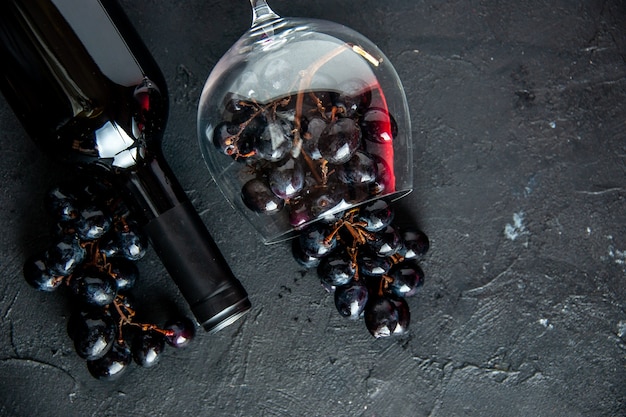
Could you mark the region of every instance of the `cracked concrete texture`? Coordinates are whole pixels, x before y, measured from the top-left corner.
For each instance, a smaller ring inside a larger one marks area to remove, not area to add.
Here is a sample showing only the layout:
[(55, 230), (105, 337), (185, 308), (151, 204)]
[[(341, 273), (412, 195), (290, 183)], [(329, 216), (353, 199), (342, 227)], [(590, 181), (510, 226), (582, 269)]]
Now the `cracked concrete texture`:
[[(62, 296), (36, 293), (23, 282), (20, 269), (26, 256), (47, 244), (48, 226), (39, 202), (45, 190), (64, 174), (29, 142), (4, 101), (0, 100), (0, 135), (4, 162), (0, 164), (2, 205), (0, 317), (0, 416), (163, 416), (178, 415), (243, 416), (626, 416), (626, 195), (626, 10), (620, 1), (475, 1), (301, 2), (272, 0), (272, 7), (282, 16), (306, 16), (336, 21), (356, 29), (374, 41), (394, 63), (406, 90), (413, 124), (415, 191), (395, 205), (401, 219), (420, 226), (431, 236), (431, 251), (422, 264), (427, 280), (422, 292), (409, 303), (412, 313), (411, 334), (398, 340), (372, 340), (362, 323), (343, 320), (312, 273), (303, 273), (291, 258), (288, 244), (264, 246), (239, 213), (234, 212), (208, 177), (196, 145), (195, 107), (206, 76), (218, 59), (249, 25), (250, 13), (245, 2), (190, 1), (121, 2), (166, 75), (173, 104), (163, 150), (234, 271), (244, 283), (255, 307), (249, 316), (216, 335), (200, 334), (189, 350), (169, 351), (155, 370), (134, 369), (121, 381), (106, 385), (91, 379), (65, 332), (68, 309)], [(142, 261), (139, 301), (157, 316), (164, 310), (185, 308), (154, 253)]]

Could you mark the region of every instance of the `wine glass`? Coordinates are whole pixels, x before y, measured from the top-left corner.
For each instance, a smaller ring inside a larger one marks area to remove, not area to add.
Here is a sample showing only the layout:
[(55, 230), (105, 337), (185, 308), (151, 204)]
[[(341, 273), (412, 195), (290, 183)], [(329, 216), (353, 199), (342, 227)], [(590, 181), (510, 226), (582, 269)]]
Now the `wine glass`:
[(406, 195), (412, 189), (411, 130), (406, 97), (397, 73), (385, 55), (366, 37), (342, 25), (323, 20), (279, 17), (264, 0), (250, 0), (253, 16), (252, 25), (218, 62), (208, 77), (200, 99), (198, 111), (198, 133), (200, 145), (207, 167), (225, 197), (248, 218), (266, 243), (280, 241), (315, 221), (334, 218), (350, 208), (382, 198), (393, 200)]

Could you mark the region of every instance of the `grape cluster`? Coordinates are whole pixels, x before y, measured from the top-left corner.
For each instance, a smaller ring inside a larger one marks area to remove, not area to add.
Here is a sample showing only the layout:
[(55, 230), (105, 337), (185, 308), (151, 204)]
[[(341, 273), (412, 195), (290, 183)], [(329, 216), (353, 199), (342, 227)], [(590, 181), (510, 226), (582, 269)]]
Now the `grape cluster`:
[(397, 124), (387, 109), (381, 91), (360, 79), (350, 79), (328, 91), (301, 91), (264, 103), (230, 94), (224, 99), (222, 119), (207, 135), (219, 151), (246, 165), (241, 171), (241, 198), (246, 207), (257, 213), (273, 214), (287, 212), (291, 227), (301, 228), (326, 212), (333, 213), (351, 205), (394, 192), (393, 172), (389, 157), (393, 140), (398, 132)]
[(298, 263), (308, 269), (315, 268), (324, 288), (334, 294), (335, 305), (340, 315), (356, 320), (362, 317), (369, 332), (376, 338), (406, 334), (410, 321), (410, 310), (405, 298), (415, 295), (424, 282), (424, 273), (418, 262), (429, 249), (429, 238), (419, 229), (412, 227), (401, 228), (393, 224), (394, 213), (390, 205), (383, 198), (363, 206), (350, 209), (332, 221), (319, 221), (306, 226), (294, 241), (292, 248), (294, 257)]
[(186, 346), (195, 335), (195, 324), (190, 318), (182, 317), (165, 324), (162, 328), (150, 323), (141, 323), (136, 320), (136, 309), (131, 292), (140, 274), (136, 262), (144, 256), (148, 247), (146, 238), (139, 228), (128, 208), (114, 191), (113, 187), (104, 181), (92, 181), (82, 184), (76, 183), (51, 189), (45, 196), (45, 208), (54, 221), (52, 235), (55, 241), (47, 249), (28, 258), (24, 265), (24, 277), (29, 284), (40, 291), (51, 292), (63, 286), (68, 291), (73, 310), (68, 321), (67, 331), (72, 340), (77, 354), (86, 361), (88, 370), (95, 378), (103, 380), (114, 380), (120, 377), (133, 361), (143, 367), (151, 367), (158, 363), (166, 344), (176, 347)]

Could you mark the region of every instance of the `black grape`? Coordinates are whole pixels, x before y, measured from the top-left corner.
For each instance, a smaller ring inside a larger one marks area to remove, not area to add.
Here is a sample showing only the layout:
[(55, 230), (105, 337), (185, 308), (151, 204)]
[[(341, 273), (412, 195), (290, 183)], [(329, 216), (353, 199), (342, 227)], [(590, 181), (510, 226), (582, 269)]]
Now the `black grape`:
[(25, 278), (28, 284), (40, 291), (50, 292), (55, 290), (64, 283), (62, 277), (58, 277), (51, 273), (46, 263), (46, 257), (44, 253), (30, 256), (26, 261), (24, 265), (23, 272)]
[(68, 276), (83, 262), (86, 256), (86, 249), (80, 245), (80, 241), (74, 236), (66, 236), (48, 249), (46, 257), (46, 263), (51, 273), (60, 276)]
[(114, 278), (105, 271), (96, 267), (88, 267), (78, 271), (72, 276), (69, 287), (78, 300), (89, 305), (103, 307), (112, 303), (117, 295), (117, 284)]
[(380, 296), (369, 299), (364, 311), (364, 318), (366, 326), (370, 333), (376, 338), (391, 336), (398, 325), (398, 310), (394, 302), (392, 302), (388, 297)]
[(346, 284), (347, 285), (338, 286), (335, 291), (334, 296), (335, 305), (341, 316), (357, 320), (361, 316), (363, 312), (369, 297), (367, 287), (360, 281), (355, 281), (353, 280)]
[(350, 185), (361, 185), (373, 183), (377, 178), (377, 166), (375, 160), (367, 153), (360, 151), (356, 151), (354, 155), (344, 164), (339, 166), (336, 173), (339, 179), (343, 182)]
[(379, 256), (384, 257), (388, 257), (397, 253), (401, 247), (401, 240), (397, 231), (391, 226), (387, 226), (385, 230), (377, 232), (373, 234), (373, 239), (367, 241), (368, 244), (373, 252)]
[(386, 201), (382, 199), (379, 199), (372, 203), (366, 205), (362, 207), (357, 216), (357, 220), (365, 223), (364, 229), (371, 232), (378, 232), (386, 229), (392, 223), (394, 216), (394, 212)]
[(115, 323), (112, 317), (104, 312), (96, 310), (90, 310), (76, 312), (71, 316), (68, 325), (68, 333), (73, 340), (76, 352), (81, 358), (88, 360), (93, 360), (103, 357), (111, 348), (114, 342), (116, 335), (115, 328)]
[(393, 281), (390, 285), (390, 289), (397, 297), (409, 297), (415, 295), (419, 287), (423, 286), (424, 280), (424, 273), (420, 266), (415, 262), (411, 260), (406, 260), (393, 266), (389, 274)]
[(342, 118), (330, 123), (321, 134), (318, 146), (321, 156), (331, 164), (342, 164), (348, 161), (358, 148), (361, 137), (361, 133), (360, 129), (354, 120), (347, 118)]
[(138, 365), (147, 368), (155, 366), (159, 362), (161, 355), (165, 348), (165, 339), (163, 335), (159, 333), (148, 331), (139, 333), (133, 342), (132, 347), (133, 358)]
[(430, 245), (427, 235), (422, 231), (416, 228), (404, 228), (400, 230), (400, 234), (402, 241), (402, 246), (399, 252), (405, 259), (414, 259), (422, 256), (428, 252)]
[(243, 202), (248, 208), (258, 213), (271, 214), (278, 212), (284, 207), (284, 200), (276, 196), (265, 182), (261, 179), (255, 178), (245, 183), (241, 192)]
[(110, 230), (112, 223), (112, 218), (100, 208), (92, 205), (80, 210), (78, 218), (74, 222), (74, 226), (77, 234), (81, 241), (90, 241), (98, 239), (105, 235)]
[(321, 261), (317, 268), (317, 272), (319, 277), (323, 283), (332, 286), (341, 286), (346, 284), (355, 277), (356, 269), (351, 259), (342, 251), (340, 252), (336, 252), (321, 259)]
[(113, 381), (119, 379), (126, 371), (131, 363), (132, 359), (131, 351), (126, 344), (118, 344), (116, 343), (104, 356), (98, 359), (87, 361), (87, 367), (92, 376), (100, 380), (107, 381)]
[(300, 247), (306, 255), (317, 258), (321, 258), (329, 254), (337, 245), (337, 236), (332, 234), (333, 230), (328, 224), (321, 222), (316, 222), (307, 227), (299, 236)]
[(180, 318), (169, 323), (165, 326), (165, 330), (172, 331), (172, 335), (166, 336), (165, 339), (166, 343), (171, 346), (177, 348), (183, 348), (187, 346), (195, 336), (195, 324), (188, 318)]

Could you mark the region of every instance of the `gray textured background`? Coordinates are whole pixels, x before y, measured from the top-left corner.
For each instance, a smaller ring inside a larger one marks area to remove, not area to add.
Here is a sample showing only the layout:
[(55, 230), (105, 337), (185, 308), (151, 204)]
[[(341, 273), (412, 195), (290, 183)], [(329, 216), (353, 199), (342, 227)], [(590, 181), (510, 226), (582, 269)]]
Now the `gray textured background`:
[[(64, 175), (31, 144), (4, 101), (0, 99), (1, 197), (0, 246), (0, 416), (75, 416), (626, 416), (626, 4), (622, 1), (347, 1), (272, 1), (273, 9), (283, 16), (307, 16), (340, 22), (361, 32), (377, 43), (393, 62), (405, 84), (413, 123), (415, 191), (396, 206), (405, 218), (420, 225), (431, 236), (431, 251), (422, 264), (428, 278), (421, 294), (410, 300), (412, 319), (410, 336), (391, 340), (373, 340), (362, 323), (342, 319), (312, 273), (303, 274), (285, 244), (266, 247), (238, 213), (225, 202), (208, 176), (196, 144), (195, 114), (198, 97), (209, 70), (250, 24), (247, 1), (178, 0), (121, 2), (166, 75), (172, 100), (171, 115), (163, 150), (235, 272), (248, 289), (254, 308), (243, 320), (215, 335), (200, 334), (187, 350), (169, 350), (155, 370), (134, 369), (117, 383), (102, 383), (91, 379), (65, 332), (68, 309), (63, 296), (37, 293), (24, 282), (20, 270), (26, 256), (48, 243), (48, 224), (40, 204), (44, 191)], [(186, 308), (153, 252), (141, 261), (140, 300), (157, 316), (164, 310)]]

